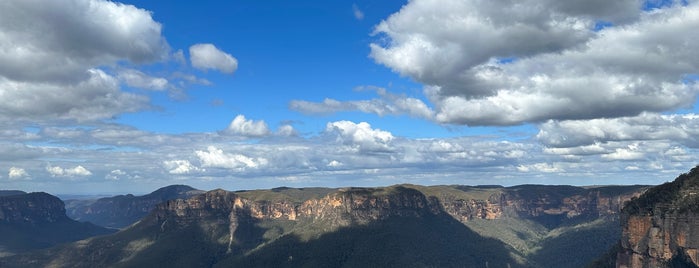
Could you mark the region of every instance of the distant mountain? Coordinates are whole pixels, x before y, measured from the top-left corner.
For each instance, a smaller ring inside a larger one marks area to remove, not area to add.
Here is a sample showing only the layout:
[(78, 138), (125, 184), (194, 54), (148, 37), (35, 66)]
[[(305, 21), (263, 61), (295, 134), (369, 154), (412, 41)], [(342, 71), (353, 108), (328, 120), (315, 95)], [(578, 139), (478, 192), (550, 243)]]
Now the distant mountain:
[(638, 196), (649, 187), (643, 186), (577, 187), (528, 185), (512, 187), (489, 187), (397, 185), (383, 188), (348, 188), (338, 189), (316, 188), (280, 188), (265, 190), (230, 192), (216, 189), (190, 198), (172, 200), (160, 204), (142, 220), (119, 233), (90, 239), (84, 242), (64, 245), (39, 252), (0, 259), (0, 267), (42, 266), (50, 263), (60, 267), (306, 267), (552, 267), (580, 267), (601, 255), (616, 242), (620, 234), (618, 216), (624, 202)]
[(56, 197), (46, 193), (23, 193), (17, 194), (13, 194), (0, 196), (0, 256), (23, 252), (30, 250), (50, 247), (62, 243), (74, 241), (97, 235), (109, 234), (115, 231), (87, 223), (82, 223), (72, 220), (66, 216), (63, 202)]
[(0, 197), (4, 196), (8, 196), (17, 195), (25, 194), (27, 193), (22, 191), (16, 190), (0, 190)]
[(623, 229), (620, 246), (616, 255), (610, 257), (617, 257), (616, 267), (698, 267), (699, 263), (699, 167), (695, 167), (688, 173), (680, 175), (674, 181), (660, 185), (649, 190), (641, 196), (628, 203), (623, 210), (621, 220)]
[(156, 205), (165, 201), (181, 198), (187, 198), (204, 192), (185, 185), (171, 185), (142, 196), (136, 196), (129, 194), (102, 198), (95, 200), (65, 200), (66, 208), (68, 216), (75, 220), (86, 222), (91, 222), (98, 225), (111, 228), (122, 228), (131, 225), (149, 213)]

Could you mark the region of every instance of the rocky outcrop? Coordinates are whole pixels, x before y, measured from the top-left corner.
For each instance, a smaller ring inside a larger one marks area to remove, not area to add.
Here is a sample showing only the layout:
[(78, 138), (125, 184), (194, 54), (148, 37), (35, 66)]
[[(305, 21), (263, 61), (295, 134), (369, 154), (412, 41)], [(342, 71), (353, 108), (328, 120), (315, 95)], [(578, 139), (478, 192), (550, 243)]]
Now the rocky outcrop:
[(71, 242), (92, 236), (113, 233), (114, 231), (87, 223), (81, 223), (68, 218), (65, 213), (64, 204), (60, 199), (47, 193), (39, 192), (40, 193), (16, 194), (0, 197), (0, 256), (14, 254), (36, 249), (44, 248), (67, 242)]
[[(354, 188), (342, 189), (319, 199), (310, 199), (298, 204), (287, 200), (281, 200), (273, 202), (267, 200), (253, 201), (224, 190), (216, 190), (184, 200), (183, 199), (171, 200), (157, 206), (152, 215), (160, 222), (174, 221), (163, 226), (174, 223), (185, 225), (208, 218), (227, 219), (232, 224), (241, 217), (247, 217), (258, 220), (321, 221), (336, 227), (347, 226), (354, 224), (366, 224), (373, 221), (386, 219), (393, 216), (404, 217), (419, 217), (426, 214), (436, 214), (441, 212), (438, 201), (434, 198), (428, 198), (417, 190), (401, 187), (368, 189), (364, 188)], [(231, 232), (236, 231), (233, 227)]]
[(467, 222), (474, 219), (498, 219), (504, 217), (513, 217), (531, 219), (539, 222), (550, 228), (554, 228), (566, 220), (581, 217), (593, 218), (618, 215), (624, 203), (641, 194), (645, 187), (639, 186), (614, 186), (591, 188), (584, 188), (569, 186), (554, 186), (527, 185), (501, 189), (484, 199), (459, 198), (454, 196), (442, 196), (438, 199), (445, 211), (461, 222)]
[[(320, 267), (319, 263), (341, 263), (347, 259), (380, 261), (389, 255), (391, 261), (405, 261), (420, 266), (450, 267), (460, 266), (525, 267), (550, 267), (549, 263), (539, 262), (507, 239), (539, 239), (523, 241), (521, 247), (548, 246), (542, 239), (548, 229), (535, 222), (566, 226), (558, 233), (563, 240), (573, 236), (563, 236), (560, 232), (579, 231), (576, 224), (599, 220), (613, 221), (602, 217), (615, 214), (621, 203), (642, 191), (644, 187), (602, 187), (592, 188), (545, 186), (491, 187), (397, 185), (383, 188), (303, 189), (283, 188), (233, 192), (218, 189), (184, 199), (172, 199), (159, 204), (142, 220), (117, 234), (72, 244), (35, 255), (29, 254), (0, 260), (0, 266), (19, 267), (24, 263), (41, 264), (59, 264), (66, 267), (108, 267), (117, 263), (134, 267), (162, 266), (207, 267), (217, 263), (224, 267), (231, 262), (243, 267), (278, 267), (291, 262)], [(409, 249), (412, 255), (421, 257), (404, 260), (401, 253)], [(482, 232), (470, 226), (490, 226), (490, 220), (493, 228)], [(270, 258), (282, 261), (274, 265), (258, 261)], [(415, 262), (431, 256), (442, 256), (422, 264)], [(326, 262), (315, 262), (330, 253), (335, 254)], [(563, 224), (561, 218), (582, 220)], [(599, 244), (594, 232), (585, 232)], [(500, 231), (508, 236), (497, 236)]]
[(59, 198), (43, 192), (23, 194), (0, 197), (0, 223), (13, 224), (28, 224), (49, 223), (67, 220), (68, 218), (65, 213), (64, 204)]
[(629, 203), (624, 209), (621, 217), (622, 227), (621, 249), (617, 256), (617, 267), (696, 267), (699, 263), (699, 168), (694, 168), (690, 173), (679, 176), (675, 181), (658, 186), (651, 189), (643, 195)]
[(78, 200), (67, 200), (67, 214), (72, 218), (79, 221), (88, 221), (103, 226), (113, 228), (122, 228), (132, 224), (145, 216), (157, 205), (168, 200), (181, 199), (185, 199), (204, 192), (185, 185), (173, 185), (161, 188), (149, 194), (140, 196), (135, 196), (130, 194), (104, 198), (90, 201)]
[(281, 220), (319, 224), (330, 230), (345, 226), (359, 225), (387, 219), (391, 217), (421, 217), (429, 214), (434, 215), (445, 213), (462, 223), (477, 219), (498, 219), (504, 217), (519, 217), (548, 222), (553, 228), (562, 223), (562, 219), (569, 219), (581, 216), (600, 217), (618, 214), (623, 203), (640, 194), (644, 187), (632, 187), (622, 188), (604, 187), (587, 189), (572, 187), (573, 191), (558, 191), (550, 189), (532, 189), (540, 186), (523, 187), (526, 189), (502, 189), (491, 193), (487, 199), (465, 198), (453, 195), (427, 196), (421, 191), (406, 186), (395, 186), (384, 188), (352, 188), (340, 189), (321, 198), (294, 201), (287, 199), (263, 200), (250, 200), (235, 193), (219, 189), (187, 199), (171, 200), (158, 205), (151, 216), (160, 224), (163, 231), (210, 219), (229, 228), (231, 243), (240, 221), (249, 220), (261, 221), (266, 220)]
[(17, 190), (0, 190), (0, 197), (7, 196), (17, 195), (26, 194), (26, 192)]

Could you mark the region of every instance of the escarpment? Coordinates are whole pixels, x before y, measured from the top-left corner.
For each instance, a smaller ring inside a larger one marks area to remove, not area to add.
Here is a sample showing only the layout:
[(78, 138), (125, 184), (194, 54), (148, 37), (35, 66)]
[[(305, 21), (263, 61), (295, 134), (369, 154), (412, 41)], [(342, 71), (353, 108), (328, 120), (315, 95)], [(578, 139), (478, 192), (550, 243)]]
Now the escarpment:
[(31, 193), (17, 192), (0, 197), (0, 257), (48, 247), (62, 243), (75, 241), (92, 236), (113, 233), (114, 231), (87, 223), (80, 223), (67, 217), (63, 202), (59, 198), (43, 192)]
[[(576, 267), (600, 254), (608, 246), (609, 226), (618, 226), (616, 218), (622, 203), (648, 188), (643, 186), (578, 187), (529, 185), (510, 187), (489, 186), (485, 187), (396, 185), (376, 188), (281, 188), (232, 192), (219, 189), (185, 198), (169, 200), (158, 204), (148, 215), (129, 227), (115, 234), (65, 245), (36, 253), (0, 259), (1, 267), (49, 266), (66, 267), (141, 267), (156, 266), (179, 267), (278, 267), (282, 266), (355, 267), (377, 266), (494, 267), (548, 267), (561, 262), (561, 254), (551, 248), (574, 247), (575, 251), (561, 267)], [(588, 238), (592, 241), (604, 241), (604, 245), (572, 245), (568, 242)]]
[(622, 227), (621, 248), (617, 255), (617, 267), (697, 267), (699, 263), (699, 168), (694, 168), (689, 173), (680, 175), (676, 180), (653, 188), (638, 198), (630, 202), (623, 210), (621, 217)]
[(47, 223), (62, 221), (68, 219), (65, 213), (64, 204), (60, 199), (49, 194), (41, 192), (36, 193), (22, 194), (0, 197), (0, 222), (10, 224), (19, 224), (26, 223), (30, 224)]

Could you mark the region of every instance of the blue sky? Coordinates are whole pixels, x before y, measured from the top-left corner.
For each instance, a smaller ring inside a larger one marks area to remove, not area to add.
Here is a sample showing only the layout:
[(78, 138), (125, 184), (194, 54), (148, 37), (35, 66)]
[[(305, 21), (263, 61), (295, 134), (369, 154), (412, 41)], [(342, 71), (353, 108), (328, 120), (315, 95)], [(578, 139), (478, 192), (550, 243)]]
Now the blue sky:
[(225, 188), (230, 190), (293, 186), (378, 186), (402, 183), (431, 184), (656, 184), (668, 181), (698, 164), (699, 117), (696, 112), (699, 55), (692, 44), (699, 39), (699, 4), (693, 1), (479, 1), (475, 0), (349, 1), (204, 1), (190, 2), (74, 0), (53, 1), (13, 0), (0, 3), (0, 138), (0, 188), (59, 193), (144, 193), (169, 184), (187, 184), (203, 189)]

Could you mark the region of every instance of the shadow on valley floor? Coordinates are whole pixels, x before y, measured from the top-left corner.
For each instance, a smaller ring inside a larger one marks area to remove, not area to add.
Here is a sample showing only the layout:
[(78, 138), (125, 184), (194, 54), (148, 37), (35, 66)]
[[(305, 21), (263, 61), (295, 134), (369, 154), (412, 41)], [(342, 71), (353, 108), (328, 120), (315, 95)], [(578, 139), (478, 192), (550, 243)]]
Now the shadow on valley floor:
[(214, 266), (218, 267), (529, 267), (519, 263), (511, 254), (512, 250), (498, 240), (482, 237), (449, 216), (443, 215), (426, 215), (421, 217), (396, 217), (362, 226), (345, 227), (306, 241), (295, 235), (286, 235), (247, 254), (228, 255)]

